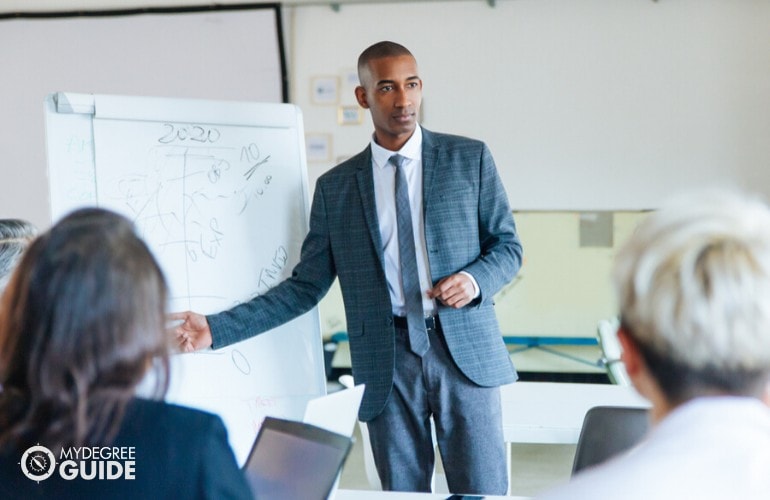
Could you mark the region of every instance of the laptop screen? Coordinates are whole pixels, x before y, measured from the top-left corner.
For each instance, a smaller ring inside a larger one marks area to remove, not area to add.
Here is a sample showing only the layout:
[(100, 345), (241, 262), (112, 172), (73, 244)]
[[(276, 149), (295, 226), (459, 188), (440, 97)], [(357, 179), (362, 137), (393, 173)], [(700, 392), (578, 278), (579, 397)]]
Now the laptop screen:
[(351, 447), (352, 439), (305, 423), (265, 417), (252, 449), (244, 467), (245, 472), (256, 498), (274, 500), (326, 500)]

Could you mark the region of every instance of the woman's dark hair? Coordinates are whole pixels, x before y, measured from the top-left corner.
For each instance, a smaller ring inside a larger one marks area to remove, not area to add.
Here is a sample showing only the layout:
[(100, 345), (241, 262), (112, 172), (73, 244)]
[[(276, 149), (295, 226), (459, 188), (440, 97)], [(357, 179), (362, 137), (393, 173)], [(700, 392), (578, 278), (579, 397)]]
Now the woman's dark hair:
[(135, 388), (154, 364), (159, 368), (156, 380), (158, 396), (166, 391), (168, 380), (168, 342), (165, 327), (166, 283), (161, 270), (145, 244), (136, 234), (133, 224), (124, 217), (104, 209), (88, 208), (71, 213), (34, 241), (26, 251), (4, 295), (0, 318), (0, 447), (14, 446), (21, 450), (37, 442), (55, 451), (64, 447), (108, 444), (119, 428), (127, 405), (134, 395)]

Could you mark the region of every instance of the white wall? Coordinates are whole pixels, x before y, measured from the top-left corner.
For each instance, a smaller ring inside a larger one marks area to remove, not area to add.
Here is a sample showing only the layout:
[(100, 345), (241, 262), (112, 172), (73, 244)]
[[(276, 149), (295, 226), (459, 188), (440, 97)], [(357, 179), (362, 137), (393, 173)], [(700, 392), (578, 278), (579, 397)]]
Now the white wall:
[[(292, 99), (303, 109), (307, 132), (330, 134), (332, 161), (308, 163), (310, 184), (338, 160), (356, 153), (366, 145), (372, 129), (367, 112), (361, 125), (338, 125), (338, 106), (356, 103), (346, 79), (362, 49), (381, 39), (403, 42), (416, 55), (424, 82), (424, 125), (430, 129), (470, 135), (487, 141), (495, 156), (516, 215), (525, 250), (525, 265), (519, 280), (496, 297), (498, 314), (504, 333), (516, 335), (594, 336), (598, 320), (616, 314), (608, 277), (614, 253), (644, 214), (617, 213), (614, 224), (614, 245), (610, 248), (583, 248), (578, 245), (578, 214), (565, 212), (523, 213), (527, 210), (635, 210), (653, 208), (669, 193), (700, 184), (735, 183), (770, 194), (770, 2), (763, 0), (661, 0), (501, 0), (494, 9), (479, 1), (395, 4), (343, 5), (338, 13), (327, 7), (298, 7), (286, 9)], [(310, 95), (314, 77), (337, 76), (341, 88), (338, 105), (313, 104)], [(345, 330), (340, 295), (335, 289), (321, 304), (323, 332)]]
[[(770, 194), (770, 31), (770, 3), (766, 0), (580, 0), (499, 0), (493, 8), (483, 0), (345, 4), (336, 12), (328, 6), (295, 5), (283, 8), (293, 101), (304, 110), (307, 132), (331, 134), (330, 161), (309, 164), (310, 183), (338, 160), (362, 149), (372, 128), (366, 115), (361, 125), (337, 125), (337, 105), (315, 105), (310, 100), (310, 87), (314, 76), (340, 77), (340, 105), (354, 105), (351, 86), (341, 81), (352, 69), (361, 50), (378, 39), (396, 39), (411, 48), (417, 57), (425, 84), (424, 123), (427, 128), (475, 136), (488, 142), (497, 159), (514, 209), (642, 209), (655, 207), (664, 196), (693, 184), (735, 182)], [(186, 3), (181, 0), (145, 2), (113, 0), (81, 0), (75, 3), (62, 0), (6, 0), (0, 10), (68, 10), (78, 6), (103, 9)], [(36, 200), (28, 194), (40, 185), (39, 165), (4, 165), (1, 172), (16, 200)], [(33, 64), (23, 73), (3, 76), (33, 83), (40, 75)], [(8, 215), (10, 208), (2, 204), (0, 215)], [(1, 96), (12, 105), (14, 96)], [(230, 83), (221, 82), (225, 94)]]
[[(770, 193), (770, 4), (765, 0), (684, 0), (655, 2), (639, 0), (500, 0), (494, 8), (478, 1), (343, 5), (338, 13), (327, 7), (298, 7), (291, 9), (291, 71), (295, 100), (305, 112), (307, 131), (332, 133), (333, 159), (348, 156), (363, 148), (372, 129), (367, 117), (361, 127), (336, 125), (336, 106), (316, 106), (309, 101), (312, 78), (327, 75), (345, 78), (363, 47), (387, 38), (407, 45), (417, 57), (424, 83), (424, 124), (427, 128), (473, 136), (487, 141), (496, 157), (513, 207), (524, 210), (581, 209), (649, 209), (673, 192), (699, 184), (734, 183)], [(332, 161), (310, 165), (311, 180), (332, 165)], [(349, 89), (344, 90), (340, 104), (354, 103)]]
[[(661, 196), (688, 186), (727, 179), (770, 194), (770, 1), (760, 0), (499, 0), (493, 9), (485, 0), (343, 4), (337, 13), (327, 6), (291, 6), (283, 8), (292, 100), (303, 109), (307, 133), (328, 135), (331, 160), (308, 163), (310, 185), (338, 159), (357, 153), (366, 145), (372, 130), (367, 114), (359, 125), (338, 125), (338, 105), (354, 105), (352, 86), (343, 80), (354, 68), (359, 52), (373, 42), (388, 38), (406, 44), (417, 56), (424, 84), (424, 125), (431, 129), (473, 136), (487, 141), (496, 157), (514, 209), (633, 209), (654, 207)], [(575, 213), (519, 214), (527, 261), (523, 280), (498, 298), (498, 311), (506, 333), (592, 336), (595, 321), (613, 312), (606, 274), (614, 249), (584, 249), (577, 247)], [(0, 199), (0, 216), (46, 213), (32, 196), (41, 189), (31, 179), (44, 178), (43, 165), (14, 165), (0, 162), (4, 194)], [(34, 7), (65, 10), (86, 4), (92, 8), (121, 8), (141, 2), (122, 0), (5, 0), (0, 11), (25, 10)], [(322, 302), (322, 330), (327, 334), (346, 329), (338, 291), (333, 292)], [(340, 78), (338, 104), (321, 105), (311, 102), (311, 84), (315, 76)], [(631, 230), (639, 217), (616, 216), (616, 245)], [(557, 255), (559, 266), (547, 263), (546, 255)], [(33, 65), (28, 74), (9, 77), (35, 79)], [(7, 204), (9, 191), (17, 202)]]

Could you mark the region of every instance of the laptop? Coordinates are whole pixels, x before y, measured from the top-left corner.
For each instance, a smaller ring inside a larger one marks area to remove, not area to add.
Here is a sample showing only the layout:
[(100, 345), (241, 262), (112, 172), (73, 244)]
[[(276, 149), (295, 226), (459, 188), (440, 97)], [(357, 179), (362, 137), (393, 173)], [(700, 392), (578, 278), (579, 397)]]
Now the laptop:
[(352, 445), (352, 438), (307, 423), (287, 420), (266, 416), (244, 466), (244, 471), (255, 498), (259, 500), (326, 500), (331, 494), (338, 476)]

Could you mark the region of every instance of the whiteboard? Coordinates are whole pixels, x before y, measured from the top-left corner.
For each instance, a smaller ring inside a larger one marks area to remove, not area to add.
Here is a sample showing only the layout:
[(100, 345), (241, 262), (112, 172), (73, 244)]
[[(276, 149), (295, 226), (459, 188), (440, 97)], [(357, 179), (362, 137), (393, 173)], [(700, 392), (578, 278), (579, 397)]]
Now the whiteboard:
[[(2, 128), (14, 132), (0, 135), (0, 149), (4, 156), (0, 169), (5, 189), (0, 201), (0, 215), (26, 218), (43, 228), (50, 224), (44, 148), (45, 132), (40, 106), (47, 95), (62, 89), (75, 89), (84, 93), (286, 103), (284, 57), (279, 6), (265, 4), (234, 7), (202, 6), (199, 11), (191, 8), (156, 11), (149, 9), (146, 14), (122, 15), (116, 13), (72, 12), (72, 16), (48, 12), (46, 17), (0, 19), (0, 69), (0, 103)], [(65, 2), (60, 2), (60, 9), (69, 7)]]
[[(57, 93), (45, 100), (51, 212), (53, 222), (75, 208), (94, 204), (123, 214), (133, 220), (167, 276), (170, 289), (170, 311), (192, 310), (206, 314), (221, 311), (263, 293), (287, 277), (299, 259), (300, 247), (306, 233), (309, 206), (302, 118), (298, 107), (286, 104)], [(223, 349), (173, 356), (169, 401), (218, 413), (225, 422), (236, 458), (243, 464), (264, 415), (301, 420), (307, 401), (325, 393), (325, 376), (319, 315), (316, 309), (274, 330)]]

